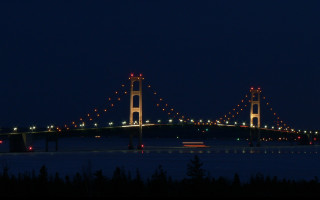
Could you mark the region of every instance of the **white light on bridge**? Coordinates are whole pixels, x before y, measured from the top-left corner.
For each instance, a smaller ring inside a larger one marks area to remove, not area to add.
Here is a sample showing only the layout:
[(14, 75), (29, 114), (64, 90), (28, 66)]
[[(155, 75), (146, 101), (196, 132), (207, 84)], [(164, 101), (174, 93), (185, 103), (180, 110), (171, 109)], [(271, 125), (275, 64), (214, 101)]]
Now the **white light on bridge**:
[(182, 123), (184, 121), (181, 119), (178, 120)]
[(144, 121), (147, 123), (148, 123), (151, 121), (149, 120)]
[(244, 122), (241, 124), (244, 126), (247, 124)]
[(49, 126), (47, 126), (47, 129), (51, 129), (55, 127), (52, 125)]
[(18, 129), (19, 128), (15, 127), (14, 126), (13, 131), (17, 131)]
[(96, 123), (93, 125), (96, 127), (99, 125)]
[(157, 120), (158, 123), (161, 123), (161, 120)]
[(113, 125), (113, 122), (110, 122), (108, 123), (110, 127), (111, 126)]
[(124, 121), (123, 120), (122, 125), (126, 125), (126, 123), (128, 122)]
[(211, 123), (211, 120), (206, 121), (209, 123)]
[(235, 125), (237, 125), (237, 122), (234, 122)]
[(173, 120), (171, 119), (169, 119), (169, 123), (172, 123)]
[(48, 131), (50, 131), (55, 127), (52, 125), (48, 126), (47, 127)]
[(264, 127), (267, 128), (269, 126), (265, 125)]
[(192, 119), (191, 118), (190, 122), (194, 123), (194, 120)]

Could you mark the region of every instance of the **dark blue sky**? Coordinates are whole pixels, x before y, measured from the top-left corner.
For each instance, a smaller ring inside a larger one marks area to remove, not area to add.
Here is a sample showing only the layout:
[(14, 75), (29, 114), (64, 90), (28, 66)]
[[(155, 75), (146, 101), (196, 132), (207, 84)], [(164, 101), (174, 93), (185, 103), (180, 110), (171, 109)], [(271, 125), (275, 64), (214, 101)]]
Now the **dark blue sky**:
[[(319, 128), (320, 98), (319, 81), (320, 67), (320, 25), (320, 2), (315, 1), (126, 1), (0, 1), (0, 63), (1, 71), (0, 126), (27, 126), (32, 123), (42, 127), (50, 123), (60, 124), (75, 119), (91, 110), (96, 105), (100, 105), (123, 83), (128, 83), (128, 76), (130, 72), (143, 73), (147, 81), (178, 110), (196, 117), (215, 119), (232, 109), (248, 91), (251, 86), (259, 86), (263, 88), (263, 94), (270, 99), (274, 109), (287, 123), (297, 128)], [(129, 105), (125, 104), (125, 110), (121, 114), (127, 121), (129, 116)]]

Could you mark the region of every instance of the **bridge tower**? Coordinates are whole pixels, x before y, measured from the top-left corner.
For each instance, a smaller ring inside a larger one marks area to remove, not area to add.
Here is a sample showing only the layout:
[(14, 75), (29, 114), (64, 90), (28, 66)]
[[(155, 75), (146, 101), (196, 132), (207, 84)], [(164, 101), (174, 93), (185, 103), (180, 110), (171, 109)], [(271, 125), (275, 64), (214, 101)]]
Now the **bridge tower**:
[[(250, 125), (251, 129), (253, 127), (260, 128), (260, 96), (261, 90), (260, 88), (256, 89), (253, 88), (253, 86), (250, 90), (251, 94), (251, 101), (250, 118)], [(257, 119), (257, 123), (255, 126), (254, 122), (254, 119)], [(256, 105), (256, 109), (255, 107)]]
[[(260, 88), (256, 89), (255, 90), (252, 86), (250, 90), (251, 96), (251, 101), (250, 118), (250, 146), (253, 146), (253, 140), (256, 139), (257, 141), (257, 146), (260, 146), (260, 125), (261, 127), (260, 121), (261, 117), (260, 102), (260, 96), (261, 90)], [(255, 120), (256, 118), (256, 122), (255, 124)]]
[[(134, 113), (138, 113), (139, 115), (139, 138), (138, 149), (142, 149), (143, 148), (142, 139), (142, 122), (143, 124), (142, 115), (142, 80), (144, 79), (142, 75), (136, 76), (132, 73), (129, 78), (130, 82), (131, 80), (130, 91), (130, 110), (129, 123), (130, 125), (134, 125), (133, 117)], [(134, 97), (137, 96), (139, 97), (139, 102), (138, 106), (135, 106), (134, 103)], [(130, 135), (129, 149), (133, 149), (132, 139), (132, 135)], [(138, 82), (139, 85), (139, 89), (135, 88), (134, 86), (135, 82)]]

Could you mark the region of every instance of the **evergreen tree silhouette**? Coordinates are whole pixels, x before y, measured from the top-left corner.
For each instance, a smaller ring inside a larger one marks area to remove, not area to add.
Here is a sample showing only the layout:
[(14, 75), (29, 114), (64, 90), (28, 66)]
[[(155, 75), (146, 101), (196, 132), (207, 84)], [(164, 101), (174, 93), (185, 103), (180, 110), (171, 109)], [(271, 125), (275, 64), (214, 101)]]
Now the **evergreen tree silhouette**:
[(202, 168), (203, 163), (202, 163), (197, 155), (196, 156), (195, 154), (194, 159), (190, 160), (190, 163), (188, 163), (187, 168), (187, 176), (190, 177), (191, 180), (196, 181), (200, 181), (204, 179), (205, 174), (205, 170), (203, 169)]
[(166, 173), (160, 164), (157, 169), (156, 169), (154, 173), (151, 177), (151, 179), (149, 182), (150, 192), (153, 194), (157, 194), (162, 196), (166, 196), (167, 194), (168, 181)]

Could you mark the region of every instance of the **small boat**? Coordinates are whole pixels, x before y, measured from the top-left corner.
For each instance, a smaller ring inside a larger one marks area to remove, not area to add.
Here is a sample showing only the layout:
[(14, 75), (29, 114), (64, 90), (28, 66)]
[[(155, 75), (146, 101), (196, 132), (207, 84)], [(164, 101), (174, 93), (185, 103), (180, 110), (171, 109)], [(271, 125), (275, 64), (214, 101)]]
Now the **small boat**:
[(183, 146), (186, 147), (208, 147), (210, 146), (206, 146), (204, 143), (204, 142), (201, 141), (197, 142), (191, 141), (193, 142), (182, 142)]

